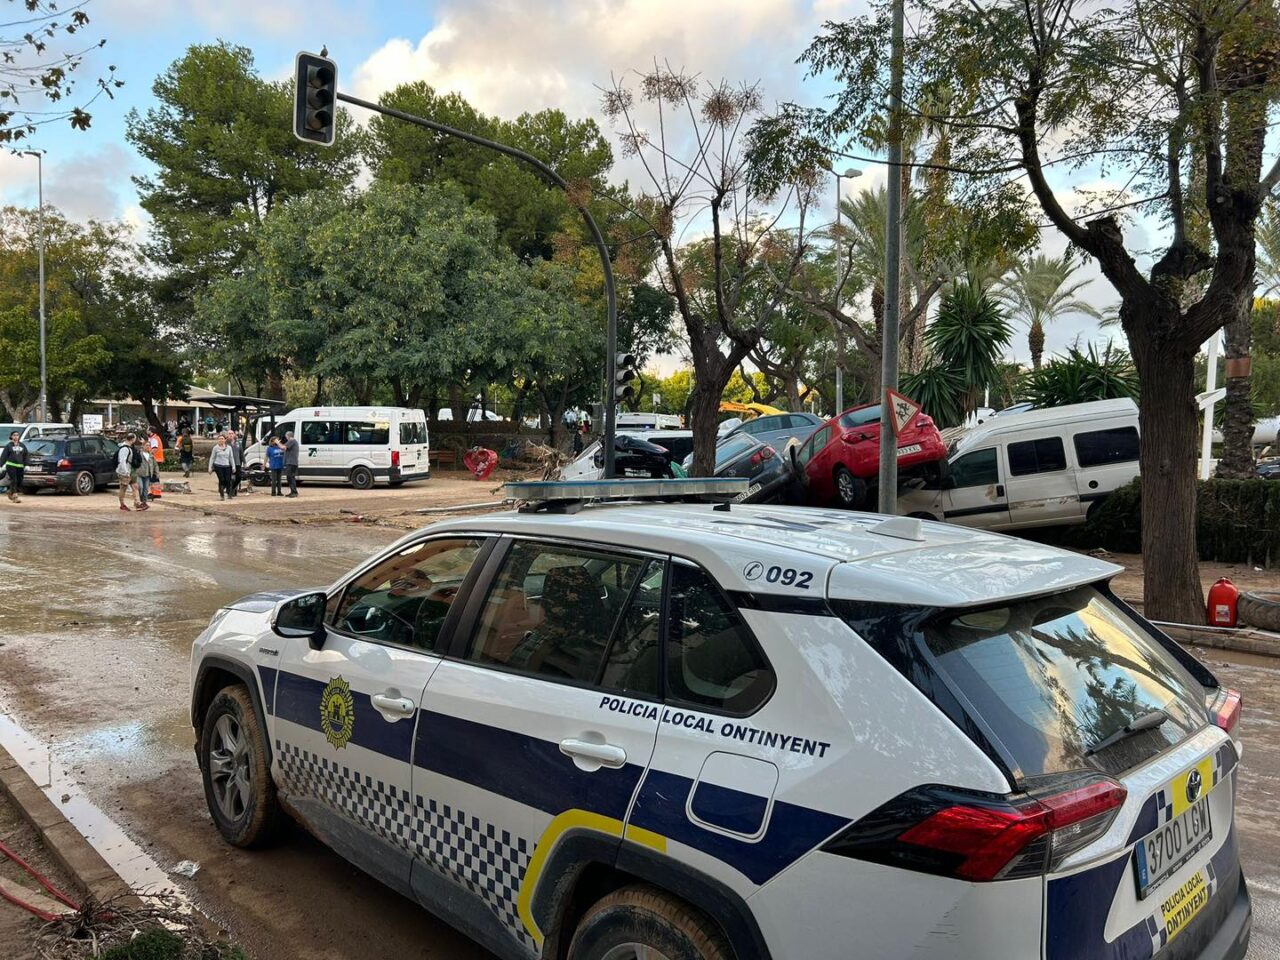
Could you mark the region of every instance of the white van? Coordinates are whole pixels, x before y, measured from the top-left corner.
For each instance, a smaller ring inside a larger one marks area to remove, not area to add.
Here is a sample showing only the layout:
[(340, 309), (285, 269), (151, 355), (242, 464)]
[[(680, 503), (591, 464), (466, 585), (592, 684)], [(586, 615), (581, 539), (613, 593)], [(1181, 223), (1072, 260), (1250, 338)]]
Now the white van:
[(682, 430), (683, 426), (680, 415), (649, 412), (622, 412), (617, 414), (616, 423), (616, 429), (631, 432), (642, 430)]
[(397, 487), (405, 481), (427, 479), (429, 475), (427, 422), (424, 410), (392, 407), (345, 406), (296, 409), (276, 418), (274, 428), (268, 419), (259, 420), (256, 430), (259, 439), (243, 454), (246, 471), (256, 484), (266, 482), (266, 457), (263, 439), (292, 432), (299, 443), (298, 478), (310, 481), (349, 483), (357, 489), (369, 489), (378, 481)]
[(62, 437), (78, 435), (79, 431), (75, 424), (64, 423), (5, 423), (0, 425), (0, 444), (7, 443), (10, 434), (15, 431), (19, 432), (21, 442), (25, 442), (42, 437)]
[(904, 491), (898, 501), (898, 514), (958, 523), (967, 526), (998, 530), (1083, 523), (1095, 504), (1139, 475), (1138, 408), (1132, 399), (1116, 399), (1015, 413), (993, 418), (957, 439), (940, 479), (922, 481)]

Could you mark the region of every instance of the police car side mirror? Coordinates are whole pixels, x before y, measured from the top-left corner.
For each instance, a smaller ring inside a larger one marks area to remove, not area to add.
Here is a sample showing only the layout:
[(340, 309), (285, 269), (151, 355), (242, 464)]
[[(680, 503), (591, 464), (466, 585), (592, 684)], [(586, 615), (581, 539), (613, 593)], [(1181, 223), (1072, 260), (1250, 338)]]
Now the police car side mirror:
[(325, 636), (324, 619), (327, 597), (324, 592), (316, 592), (295, 597), (278, 605), (271, 621), (272, 631), (284, 638), (304, 638), (309, 640), (313, 649), (319, 649), (323, 644)]

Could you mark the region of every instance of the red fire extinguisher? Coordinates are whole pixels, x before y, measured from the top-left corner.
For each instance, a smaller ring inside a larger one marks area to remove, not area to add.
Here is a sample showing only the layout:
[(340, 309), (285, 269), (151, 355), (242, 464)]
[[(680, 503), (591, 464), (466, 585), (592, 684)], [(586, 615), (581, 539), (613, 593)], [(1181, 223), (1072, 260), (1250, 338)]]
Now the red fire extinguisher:
[(1209, 626), (1232, 627), (1237, 626), (1237, 607), (1239, 591), (1228, 578), (1222, 577), (1209, 589), (1207, 604), (1207, 622)]

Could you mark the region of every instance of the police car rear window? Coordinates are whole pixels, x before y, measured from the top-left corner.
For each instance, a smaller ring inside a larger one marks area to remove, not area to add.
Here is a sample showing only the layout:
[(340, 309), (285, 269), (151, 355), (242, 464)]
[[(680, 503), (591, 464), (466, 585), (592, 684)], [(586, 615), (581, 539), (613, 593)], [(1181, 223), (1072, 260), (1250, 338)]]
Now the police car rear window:
[[(1055, 594), (967, 611), (832, 599), (831, 608), (867, 643), (1011, 776), (1027, 778), (1091, 769), (1117, 775), (1158, 755), (1205, 725), (1204, 690), (1190, 668), (1104, 593), (1090, 586)], [(1165, 721), (1090, 752), (1112, 734), (1156, 709), (1166, 711)]]
[[(1093, 767), (1115, 774), (1148, 760), (1204, 725), (1203, 690), (1174, 658), (1095, 588), (1086, 588), (969, 612), (931, 617), (922, 624), (923, 642), (934, 661), (1028, 777)], [(1090, 751), (1110, 735), (1153, 711), (1164, 711), (1168, 720), (1096, 752)]]

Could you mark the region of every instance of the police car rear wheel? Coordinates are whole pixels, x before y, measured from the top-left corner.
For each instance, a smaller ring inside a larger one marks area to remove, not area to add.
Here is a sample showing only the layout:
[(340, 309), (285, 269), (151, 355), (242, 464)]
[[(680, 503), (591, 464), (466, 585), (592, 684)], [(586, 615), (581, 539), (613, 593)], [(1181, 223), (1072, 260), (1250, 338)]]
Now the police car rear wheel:
[(266, 758), (266, 742), (248, 691), (242, 685), (224, 688), (215, 696), (206, 713), (201, 733), (201, 763), (207, 804), (214, 823), (227, 842), (239, 847), (258, 846), (268, 841), (275, 830), (280, 814)]
[(683, 903), (655, 889), (644, 886), (625, 887), (602, 899), (586, 912), (578, 926), (569, 949), (568, 960), (730, 960), (733, 954), (715, 924)]

